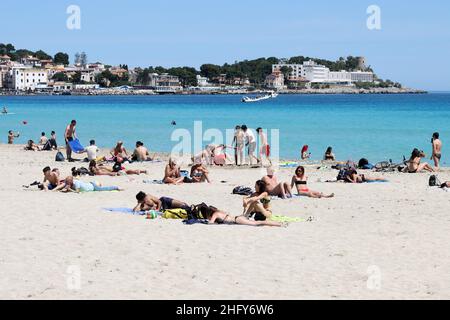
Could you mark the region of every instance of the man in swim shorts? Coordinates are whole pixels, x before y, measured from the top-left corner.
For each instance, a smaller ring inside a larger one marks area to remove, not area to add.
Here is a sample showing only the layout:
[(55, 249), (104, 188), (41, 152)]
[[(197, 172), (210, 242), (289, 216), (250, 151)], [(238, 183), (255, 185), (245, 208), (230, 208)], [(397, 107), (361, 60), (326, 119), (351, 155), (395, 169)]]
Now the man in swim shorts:
[(52, 171), (50, 167), (46, 167), (43, 169), (44, 177), (43, 186), (43, 190), (50, 190), (50, 191), (57, 187), (60, 183), (60, 181), (59, 170), (55, 169)]
[(180, 209), (190, 210), (190, 207), (185, 203), (181, 201), (166, 197), (162, 197), (158, 199), (158, 198), (154, 196), (149, 194), (145, 194), (145, 193), (141, 191), (135, 196), (138, 202), (137, 206), (132, 211), (144, 211), (153, 210), (162, 211), (170, 209), (177, 209), (182, 208)]
[(432, 137), (432, 155), (431, 159), (435, 161), (434, 162), (436, 169), (439, 169), (440, 162), (441, 158), (442, 144), (441, 140), (439, 138), (439, 133), (437, 132), (435, 132)]
[(69, 143), (75, 139), (76, 139), (76, 124), (77, 124), (76, 120), (72, 120), (71, 122), (66, 128), (64, 136), (66, 144), (66, 151), (67, 159), (69, 162), (73, 162), (73, 160), (71, 156), (72, 154), (72, 150)]

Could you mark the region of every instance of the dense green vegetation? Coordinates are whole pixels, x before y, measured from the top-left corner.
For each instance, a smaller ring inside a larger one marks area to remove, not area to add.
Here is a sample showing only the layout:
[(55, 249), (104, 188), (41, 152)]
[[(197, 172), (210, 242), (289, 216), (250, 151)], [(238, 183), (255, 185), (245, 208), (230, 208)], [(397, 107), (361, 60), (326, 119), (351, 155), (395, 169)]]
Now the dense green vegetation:
[(196, 77), (199, 72), (195, 68), (189, 67), (175, 67), (167, 69), (163, 67), (159, 66), (155, 67), (151, 66), (150, 67), (139, 70), (137, 76), (137, 83), (145, 85), (148, 85), (150, 80), (150, 74), (156, 73), (159, 74), (163, 74), (167, 73), (167, 74), (179, 77), (180, 81), (183, 86), (197, 86), (197, 81)]

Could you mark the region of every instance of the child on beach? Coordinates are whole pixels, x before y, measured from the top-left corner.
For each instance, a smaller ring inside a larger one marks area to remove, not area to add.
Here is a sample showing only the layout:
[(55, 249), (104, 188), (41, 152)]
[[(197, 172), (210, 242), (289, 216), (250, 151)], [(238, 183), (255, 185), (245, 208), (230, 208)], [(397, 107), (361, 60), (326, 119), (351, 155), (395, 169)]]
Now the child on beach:
[(264, 155), (269, 162), (270, 165), (272, 165), (272, 163), (270, 157), (270, 147), (268, 144), (267, 137), (262, 128), (257, 128), (256, 132), (258, 133), (260, 142), (260, 146), (259, 155), (258, 159), (262, 167), (263, 163), (262, 156)]
[(333, 193), (329, 195), (324, 195), (323, 193), (315, 191), (310, 190), (307, 186), (307, 178), (305, 175), (305, 168), (302, 166), (298, 166), (295, 171), (295, 175), (292, 177), (291, 188), (293, 188), (295, 184), (298, 194), (301, 195), (313, 198), (330, 198), (334, 197), (334, 193)]

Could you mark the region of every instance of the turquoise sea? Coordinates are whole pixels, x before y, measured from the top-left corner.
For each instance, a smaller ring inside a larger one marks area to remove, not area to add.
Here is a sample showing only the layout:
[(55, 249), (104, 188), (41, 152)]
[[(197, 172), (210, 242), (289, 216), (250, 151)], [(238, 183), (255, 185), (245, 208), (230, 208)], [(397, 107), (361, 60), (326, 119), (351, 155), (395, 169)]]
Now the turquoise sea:
[[(399, 162), (404, 155), (408, 157), (414, 147), (422, 149), (429, 155), (431, 150), (430, 140), (433, 132), (439, 131), (444, 144), (443, 157), (444, 164), (450, 160), (446, 145), (450, 138), (450, 93), (433, 93), (424, 95), (281, 95), (277, 98), (251, 104), (240, 103), (242, 96), (236, 95), (177, 96), (173, 95), (163, 96), (0, 96), (0, 107), (7, 106), (12, 115), (0, 116), (0, 142), (6, 143), (8, 130), (20, 131), (21, 135), (15, 142), (24, 144), (29, 139), (38, 140), (42, 130), (49, 134), (53, 130), (57, 131), (58, 143), (62, 145), (65, 126), (72, 119), (78, 120), (77, 131), (82, 143), (87, 144), (90, 139), (95, 139), (100, 147), (112, 147), (117, 140), (123, 140), (128, 148), (132, 149), (136, 140), (141, 140), (153, 151), (170, 151), (177, 142), (171, 142), (172, 130), (183, 128), (193, 131), (195, 121), (202, 121), (203, 131), (215, 127), (225, 133), (225, 129), (233, 129), (236, 124), (246, 124), (251, 128), (279, 129), (280, 139), (280, 154), (281, 158), (298, 159), (301, 147), (306, 144), (310, 146), (313, 159), (321, 159), (326, 148), (331, 145), (339, 160), (351, 159), (357, 161), (363, 156), (373, 162), (391, 159)], [(177, 126), (171, 126), (172, 119), (176, 121)], [(204, 140), (203, 146), (210, 141)]]

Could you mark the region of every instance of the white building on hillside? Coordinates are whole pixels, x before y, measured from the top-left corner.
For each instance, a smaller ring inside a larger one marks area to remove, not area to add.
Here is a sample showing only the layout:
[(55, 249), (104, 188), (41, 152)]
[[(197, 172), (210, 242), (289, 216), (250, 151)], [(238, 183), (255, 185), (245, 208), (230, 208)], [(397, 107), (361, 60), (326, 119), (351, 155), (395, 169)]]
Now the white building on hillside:
[(351, 81), (354, 82), (374, 82), (374, 76), (373, 72), (367, 72), (357, 71), (355, 72), (350, 72), (351, 76)]
[(28, 90), (35, 90), (38, 85), (42, 86), (43, 85), (47, 85), (48, 81), (47, 71), (43, 69), (37, 69), (24, 67), (16, 67), (18, 66), (12, 68), (9, 75), (10, 79), (9, 83), (10, 89), (23, 91)]
[(327, 67), (318, 64), (311, 60), (303, 63), (303, 77), (307, 80), (312, 83), (322, 83), (327, 82), (329, 73), (330, 71)]
[(208, 83), (208, 79), (207, 77), (203, 77), (199, 75), (196, 76), (197, 81), (197, 85), (200, 87), (207, 87), (211, 85)]

